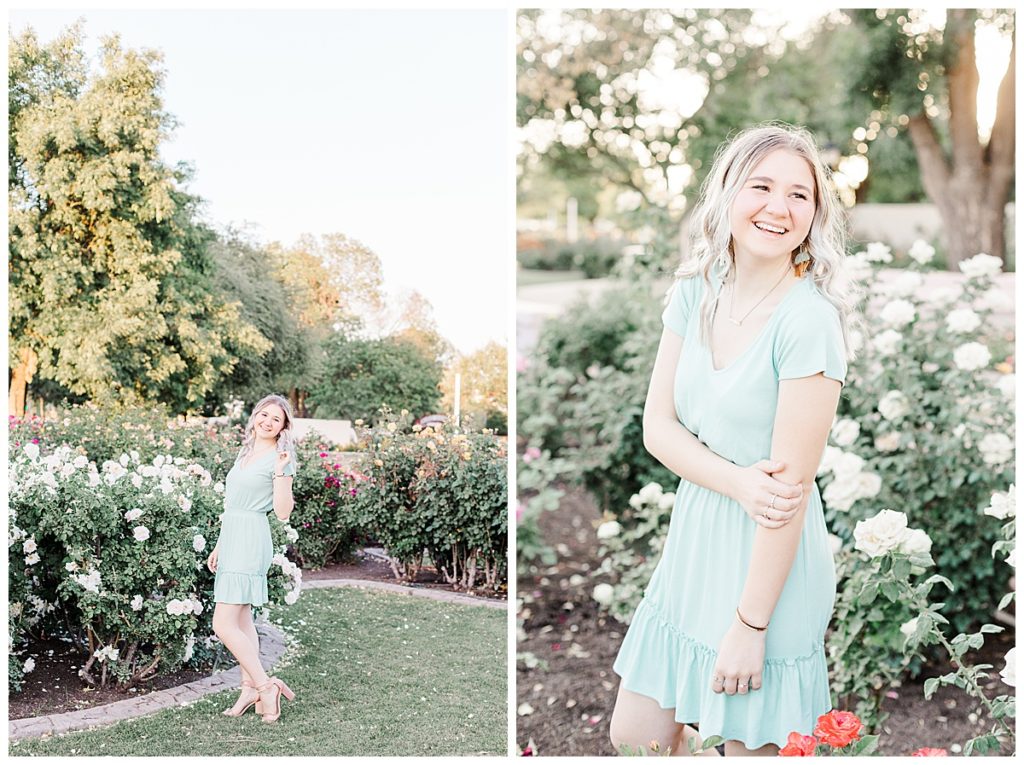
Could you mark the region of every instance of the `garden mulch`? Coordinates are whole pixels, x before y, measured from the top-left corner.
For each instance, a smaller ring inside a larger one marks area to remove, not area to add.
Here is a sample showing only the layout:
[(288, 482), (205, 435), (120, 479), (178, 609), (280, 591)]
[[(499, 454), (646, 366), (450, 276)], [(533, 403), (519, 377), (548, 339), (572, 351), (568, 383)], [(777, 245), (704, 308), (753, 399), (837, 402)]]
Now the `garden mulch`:
[[(90, 685), (77, 675), (85, 656), (69, 642), (50, 639), (35, 643), (25, 658), (32, 657), (36, 663), (35, 669), (24, 677), (22, 692), (9, 693), (8, 718), (12, 720), (83, 710), (134, 697), (140, 698), (156, 691), (172, 688), (207, 678), (211, 672), (186, 669), (161, 675), (122, 689), (113, 684), (103, 687)], [(388, 563), (377, 556), (359, 553), (352, 563), (336, 564), (313, 570), (303, 570), (303, 580), (308, 581), (347, 579), (388, 582), (396, 581)], [(431, 568), (424, 568), (409, 586), (448, 592), (456, 592)], [(465, 594), (488, 600), (507, 600), (507, 589), (496, 592), (477, 590)]]
[[(540, 523), (546, 542), (556, 548), (559, 560), (551, 567), (540, 566), (535, 575), (519, 577), (517, 595), (523, 602), (517, 654), (517, 743), (520, 749), (532, 743), (534, 753), (541, 756), (615, 755), (608, 738), (609, 724), (619, 682), (611, 668), (627, 626), (599, 612), (591, 594), (595, 582), (588, 576), (601, 563), (596, 557), (595, 530), (601, 519), (599, 511), (585, 493), (568, 491), (558, 511), (541, 514)], [(957, 688), (941, 687), (929, 701), (924, 701), (923, 679), (950, 671), (948, 665), (892, 689), (882, 708), (889, 713), (880, 733), (878, 755), (906, 755), (923, 746), (946, 748), (952, 754), (970, 738), (989, 732), (991, 722), (978, 703)], [(970, 662), (994, 664), (994, 675), (988, 679), (990, 696), (1013, 692), (998, 677), (1006, 651), (1014, 644), (1012, 628), (1001, 634), (987, 635), (982, 650), (968, 655)], [(1001, 755), (1013, 754), (1010, 745), (1004, 744)], [(537, 665), (528, 669), (526, 657)]]

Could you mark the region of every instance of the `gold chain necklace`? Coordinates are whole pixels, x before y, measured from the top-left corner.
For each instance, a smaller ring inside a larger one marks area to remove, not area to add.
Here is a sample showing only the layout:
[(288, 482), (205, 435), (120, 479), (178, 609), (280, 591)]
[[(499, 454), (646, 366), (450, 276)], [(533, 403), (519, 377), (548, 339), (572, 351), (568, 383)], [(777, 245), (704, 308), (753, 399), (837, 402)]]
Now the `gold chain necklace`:
[(736, 276), (734, 276), (731, 294), (733, 299), (730, 303), (728, 318), (734, 325), (741, 326), (743, 322), (757, 306), (765, 300), (783, 281), (789, 270), (789, 264), (779, 279), (771, 289), (759, 300), (738, 320), (733, 318), (731, 314), (731, 310), (735, 301), (735, 294)]

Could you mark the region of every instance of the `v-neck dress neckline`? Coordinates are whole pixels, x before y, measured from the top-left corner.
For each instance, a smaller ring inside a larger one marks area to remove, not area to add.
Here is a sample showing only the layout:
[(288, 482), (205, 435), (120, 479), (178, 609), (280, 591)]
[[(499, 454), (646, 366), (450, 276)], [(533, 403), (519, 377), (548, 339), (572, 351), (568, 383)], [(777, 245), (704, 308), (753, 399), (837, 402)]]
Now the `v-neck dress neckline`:
[(248, 463), (246, 464), (244, 460), (239, 463), (239, 468), (245, 470), (250, 468), (261, 460), (265, 458), (267, 454), (275, 453), (277, 448), (271, 448), (258, 457), (252, 457), (251, 455), (247, 455)]
[[(793, 294), (804, 287), (809, 278), (804, 276), (785, 293), (780, 301), (774, 308), (762, 327), (751, 342), (731, 361), (722, 368), (715, 368), (714, 353), (709, 342), (707, 349), (708, 363), (712, 374), (722, 374), (728, 372), (747, 356), (756, 345), (768, 334), (769, 330), (777, 320), (787, 302), (792, 298)], [(716, 300), (720, 297), (724, 284), (718, 280), (716, 295)]]

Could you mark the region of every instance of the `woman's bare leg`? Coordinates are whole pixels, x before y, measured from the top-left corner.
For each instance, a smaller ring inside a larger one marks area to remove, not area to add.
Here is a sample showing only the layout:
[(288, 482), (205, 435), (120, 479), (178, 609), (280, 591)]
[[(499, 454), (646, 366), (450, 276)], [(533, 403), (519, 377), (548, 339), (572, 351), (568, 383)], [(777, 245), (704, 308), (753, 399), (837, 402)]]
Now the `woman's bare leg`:
[[(257, 657), (259, 656), (259, 636), (254, 624), (251, 605), (246, 604), (241, 606), (238, 615), (238, 625), (256, 649)], [(242, 680), (251, 682), (252, 678), (246, 670), (242, 667), (241, 672)]]
[[(655, 743), (660, 753), (669, 750), (672, 756), (691, 756), (687, 742), (691, 738), (696, 738), (698, 744), (703, 743), (700, 735), (693, 727), (676, 722), (673, 709), (662, 709), (654, 699), (627, 690), (620, 685), (610, 725), (610, 736), (613, 747), (619, 752), (624, 745), (635, 751), (642, 746), (650, 754)], [(717, 751), (713, 748), (701, 754), (705, 756), (719, 756)]]
[(250, 637), (240, 626), (240, 610), (249, 606), (217, 602), (215, 608), (213, 619), (213, 627), (216, 634), (238, 662), (244, 676), (248, 677), (257, 686), (264, 684), (269, 679), (259, 659), (258, 644), (254, 645)]
[(777, 756), (780, 749), (777, 745), (770, 743), (753, 750), (749, 749), (741, 742), (733, 740), (727, 740), (725, 743), (725, 752), (726, 756)]

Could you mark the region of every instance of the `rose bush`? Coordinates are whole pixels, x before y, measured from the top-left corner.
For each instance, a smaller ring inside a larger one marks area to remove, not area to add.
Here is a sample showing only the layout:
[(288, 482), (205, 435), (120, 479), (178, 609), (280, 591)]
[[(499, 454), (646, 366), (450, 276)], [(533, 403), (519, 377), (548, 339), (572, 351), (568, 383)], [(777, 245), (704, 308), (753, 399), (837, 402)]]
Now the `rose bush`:
[[(1006, 306), (1006, 297), (994, 283), (1002, 262), (983, 254), (962, 262), (963, 282), (922, 294), (920, 269), (928, 260), (926, 249), (917, 244), (911, 267), (898, 277), (879, 275), (882, 249), (876, 244), (848, 259), (867, 289), (869, 303), (864, 310), (880, 317), (879, 332), (872, 337), (854, 337), (860, 357), (852, 364), (840, 402), (838, 418), (819, 473), (828, 524), (847, 544), (852, 544), (856, 524), (883, 507), (905, 508), (915, 523), (927, 528), (934, 545), (937, 567), (955, 586), (944, 611), (957, 630), (968, 630), (987, 619), (1007, 583), (986, 551), (995, 541), (995, 530), (978, 521), (991, 493), (1013, 479), (1014, 376), (1012, 370), (1013, 331), (992, 321), (996, 310)], [(856, 434), (839, 422), (856, 422)]]
[(356, 525), (384, 545), (397, 579), (413, 580), (423, 563), (425, 551), (447, 582), (469, 590), (479, 585), (493, 590), (504, 586), (507, 574), (507, 470), (505, 444), (491, 433), (462, 433), (442, 427), (413, 428), (407, 412), (397, 416), (386, 412), (377, 426), (360, 433), (365, 444), (364, 465), (367, 480), (360, 485), (352, 505)]
[[(9, 465), (9, 579), (11, 583), (10, 666), (15, 666), (31, 635), (69, 630), (71, 640), (85, 653), (81, 676), (89, 682), (106, 683), (112, 678), (123, 685), (209, 657), (213, 644), (211, 633), (213, 575), (206, 569), (205, 560), (218, 534), (224, 487), (203, 465), (162, 453), (147, 462), (135, 451), (98, 463), (70, 446), (29, 443), (13, 449)], [(269, 576), (271, 603), (297, 598), (301, 578), (291, 567), (272, 566)], [(270, 521), (275, 548), (283, 553), (289, 529), (274, 519)], [(20, 672), (11, 674), (13, 688), (18, 686)]]

